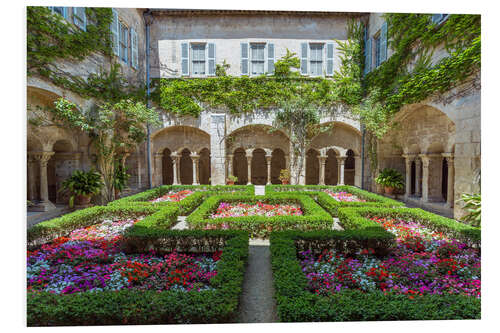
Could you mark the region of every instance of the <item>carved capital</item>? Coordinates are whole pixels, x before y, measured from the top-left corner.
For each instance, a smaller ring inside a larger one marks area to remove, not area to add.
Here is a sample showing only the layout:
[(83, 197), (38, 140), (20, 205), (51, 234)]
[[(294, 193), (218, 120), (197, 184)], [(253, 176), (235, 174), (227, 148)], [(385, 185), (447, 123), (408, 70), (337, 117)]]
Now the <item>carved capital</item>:
[(34, 152), (32, 156), (33, 156), (34, 160), (38, 161), (42, 166), (46, 166), (51, 157), (56, 153), (54, 152), (42, 151), (44, 152)]

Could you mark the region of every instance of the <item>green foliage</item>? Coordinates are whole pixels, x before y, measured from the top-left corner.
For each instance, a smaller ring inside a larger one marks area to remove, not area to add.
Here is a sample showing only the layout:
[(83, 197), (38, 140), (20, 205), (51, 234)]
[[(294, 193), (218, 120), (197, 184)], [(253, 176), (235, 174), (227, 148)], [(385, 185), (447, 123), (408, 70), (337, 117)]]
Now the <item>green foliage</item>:
[(384, 168), (384, 169), (380, 171), (378, 176), (374, 179), (376, 183), (386, 187), (392, 187), (398, 189), (402, 189), (404, 186), (404, 180), (402, 175), (398, 170), (390, 168)]
[(287, 169), (281, 169), (280, 171), (279, 180), (283, 182), (284, 181), (289, 181), (291, 176), (291, 174), (289, 170)]
[(227, 178), (227, 180), (234, 182), (237, 182), (238, 181), (238, 177), (233, 175), (229, 175)]
[(219, 323), (234, 322), (238, 315), (239, 300), (242, 290), (245, 268), (248, 256), (248, 235), (242, 232), (228, 231), (175, 231), (152, 227), (138, 226), (139, 222), (133, 227), (134, 231), (126, 234), (126, 243), (138, 245), (145, 242), (153, 243), (160, 251), (165, 248), (161, 244), (166, 244), (173, 248), (206, 251), (206, 243), (212, 244), (213, 250), (222, 250), (222, 254), (217, 264), (218, 275), (209, 281), (215, 290), (183, 292), (173, 291), (162, 292), (129, 290), (98, 292), (86, 292), (69, 295), (59, 295), (48, 293), (29, 293), (27, 300), (27, 326), (63, 326), (86, 325), (114, 325), (133, 324), (137, 325), (156, 324)]
[(69, 206), (72, 207), (73, 205), (74, 197), (77, 195), (83, 195), (87, 196), (99, 194), (103, 185), (101, 178), (101, 174), (92, 169), (88, 171), (75, 170), (70, 177), (63, 181), (62, 185), (62, 189), (69, 191), (71, 194)]
[(127, 168), (125, 166), (117, 165), (115, 164), (114, 184), (114, 188), (118, 191), (120, 192), (124, 190), (127, 185), (130, 176), (127, 172)]
[[(308, 249), (318, 252), (325, 248), (334, 248), (349, 253), (363, 247), (373, 245), (366, 243), (378, 240), (384, 243), (389, 236), (378, 235), (374, 236), (370, 230), (299, 232), (290, 231), (273, 233), (270, 238), (271, 262), (273, 273), (277, 310), (280, 321), (285, 322), (350, 321), (397, 320), (424, 320), (463, 319), (478, 319), (481, 315), (481, 299), (459, 295), (428, 295), (409, 299), (407, 295), (385, 294), (381, 292), (371, 292), (367, 293), (356, 290), (348, 290), (333, 294), (327, 297), (313, 294), (307, 291), (307, 280), (302, 270), (296, 252)], [(354, 208), (343, 208), (342, 211), (346, 210)]]
[(463, 221), (469, 223), (473, 226), (477, 227), (481, 227), (481, 194), (471, 194), (463, 193), (461, 199), (465, 204), (464, 209), (468, 210), (468, 214), (463, 217)]
[[(271, 232), (290, 229), (307, 230), (329, 229), (332, 225), (333, 221), (330, 215), (326, 212), (310, 197), (299, 194), (290, 193), (292, 194), (278, 194), (262, 196), (257, 196), (244, 194), (220, 195), (210, 197), (203, 202), (198, 209), (188, 216), (186, 221), (191, 228), (198, 229), (203, 229), (207, 227), (222, 228), (222, 225), (227, 225), (229, 229), (244, 230), (250, 233), (251, 237), (268, 237)], [(210, 218), (210, 216), (218, 207), (221, 202), (235, 203), (240, 202), (254, 204), (258, 202), (263, 202), (269, 204), (287, 204), (294, 203), (300, 205), (304, 215), (300, 216), (275, 216), (269, 217), (256, 215), (250, 216), (219, 218)]]
[(216, 64), (216, 67), (215, 74), (217, 77), (222, 76), (227, 76), (227, 75), (226, 71), (230, 68), (230, 64), (226, 63), (226, 59), (225, 61), (224, 59), (222, 64)]
[(291, 72), (291, 68), (300, 69), (300, 60), (297, 58), (296, 53), (292, 53), (287, 48), (286, 55), (280, 59), (274, 64), (275, 70), (274, 75), (277, 77), (289, 77), (293, 75), (298, 76), (298, 72)]

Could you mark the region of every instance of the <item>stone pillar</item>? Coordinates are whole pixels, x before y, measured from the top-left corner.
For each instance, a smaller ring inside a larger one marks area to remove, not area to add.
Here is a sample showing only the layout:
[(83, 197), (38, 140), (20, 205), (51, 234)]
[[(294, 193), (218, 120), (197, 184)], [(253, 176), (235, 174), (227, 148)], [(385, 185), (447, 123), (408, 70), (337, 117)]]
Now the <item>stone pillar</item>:
[(28, 198), (33, 204), (36, 199), (36, 171), (35, 173), (36, 161), (35, 157), (32, 153), (28, 153), (27, 164), (28, 170)]
[(420, 158), (416, 156), (415, 161), (415, 192), (417, 197), (420, 197), (421, 195), (421, 168), (422, 162)]
[(342, 157), (337, 157), (338, 167), (338, 185), (344, 185), (344, 169), (346, 156), (340, 156)]
[(271, 185), (271, 163), (272, 155), (267, 155), (266, 153), (265, 159), (266, 157), (267, 171), (267, 185)]
[(191, 158), (193, 162), (193, 185), (199, 185), (199, 170), (198, 172), (199, 166), (199, 161), (200, 155), (199, 155), (195, 153), (191, 153)]
[(362, 183), (361, 180), (361, 156), (354, 156), (355, 164), (354, 184), (354, 186), (361, 188)]
[(325, 185), (325, 167), (327, 156), (321, 155), (318, 156), (319, 164), (319, 185)]
[(449, 209), (454, 207), (454, 157), (452, 153), (445, 153), (443, 154), (442, 154), (446, 159), (448, 166), (448, 173), (447, 194), (447, 200), (446, 205)]
[(440, 175), (441, 169), (439, 164), (437, 158), (442, 158), (441, 154), (420, 154), (422, 161), (422, 202), (438, 201), (440, 196), (441, 189), (441, 185), (436, 179), (440, 179)]
[(39, 206), (43, 211), (47, 211), (55, 208), (55, 205), (49, 201), (48, 187), (47, 170), (47, 166), (49, 159), (56, 153), (52, 152), (39, 152), (34, 155), (36, 160), (39, 162), (40, 172), (40, 201)]
[(290, 171), (291, 171), (290, 168), (290, 159), (289, 155), (285, 154), (284, 156), (285, 160), (285, 168), (289, 170)]
[(163, 163), (163, 153), (154, 153), (154, 169), (153, 182), (153, 186), (159, 186), (163, 184), (163, 173), (162, 169)]
[(211, 173), (210, 177), (212, 185), (224, 185), (226, 180), (226, 174), (225, 163), (226, 155), (225, 151), (226, 145), (225, 141), (226, 129), (226, 121), (225, 114), (215, 114), (215, 113), (210, 116), (211, 121), (210, 124), (210, 145)]
[(251, 185), (252, 184), (251, 179), (251, 170), (252, 156), (251, 152), (249, 155), (248, 151), (246, 155), (247, 161), (247, 174), (248, 178), (247, 185)]
[(179, 185), (178, 176), (178, 168), (180, 157), (181, 156), (177, 153), (175, 152), (171, 154), (172, 161), (173, 175), (173, 181), (172, 185)]
[(405, 182), (405, 199), (407, 199), (411, 194), (411, 165), (414, 158), (414, 155), (408, 154), (403, 154), (402, 156), (405, 160), (405, 175), (406, 173)]
[(233, 166), (233, 161), (234, 155), (232, 154), (228, 154), (227, 157), (227, 170), (228, 176), (230, 175), (234, 175)]

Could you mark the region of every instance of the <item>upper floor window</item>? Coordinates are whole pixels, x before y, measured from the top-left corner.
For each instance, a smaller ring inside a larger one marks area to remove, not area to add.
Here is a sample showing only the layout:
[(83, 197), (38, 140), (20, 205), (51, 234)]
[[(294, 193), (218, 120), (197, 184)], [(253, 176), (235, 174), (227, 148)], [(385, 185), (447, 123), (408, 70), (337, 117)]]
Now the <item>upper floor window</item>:
[(374, 37), (373, 40), (374, 45), (375, 49), (375, 67), (378, 67), (381, 63), (381, 39), (379, 34), (378, 36)]
[(55, 7), (50, 6), (52, 7), (48, 7), (53, 13), (57, 13), (64, 17), (65, 18), (67, 18), (67, 7)]
[(128, 28), (121, 22), (119, 22), (119, 56), (122, 61), (126, 63), (128, 63)]
[(205, 55), (206, 51), (206, 44), (191, 44), (192, 63), (192, 67), (191, 67), (193, 76), (194, 75), (205, 75), (206, 71), (206, 59)]
[(265, 44), (261, 43), (252, 43), (250, 44), (251, 54), (250, 52), (251, 60), (251, 74), (254, 75), (260, 75), (265, 73)]
[(433, 14), (431, 17), (431, 19), (432, 23), (437, 24), (439, 24), (443, 22), (448, 18), (449, 14)]
[(323, 48), (324, 50), (323, 44), (311, 44), (309, 45), (310, 51), (310, 75), (314, 76), (318, 76), (323, 75)]
[(85, 7), (73, 7), (73, 21), (76, 26), (85, 31), (86, 31), (86, 27), (87, 23)]
[[(365, 52), (365, 63), (364, 74), (366, 74), (375, 68), (381, 65), (387, 58), (387, 22), (384, 22), (380, 30), (376, 33), (374, 37), (368, 37), (368, 29), (366, 26), (364, 30)], [(372, 59), (374, 60), (372, 64)]]

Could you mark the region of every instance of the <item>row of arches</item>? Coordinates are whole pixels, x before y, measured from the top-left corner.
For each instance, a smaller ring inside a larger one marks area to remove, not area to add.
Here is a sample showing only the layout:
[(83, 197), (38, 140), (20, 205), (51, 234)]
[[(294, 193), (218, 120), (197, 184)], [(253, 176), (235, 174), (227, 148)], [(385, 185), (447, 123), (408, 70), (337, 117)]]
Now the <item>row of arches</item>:
[[(194, 154), (187, 148), (183, 149), (178, 155), (172, 153), (170, 149), (166, 148), (163, 150), (162, 163), (162, 183), (165, 185), (177, 184), (188, 185), (197, 183), (202, 184), (210, 184), (210, 152), (208, 148), (203, 148), (198, 155), (195, 152)], [(177, 181), (173, 181), (175, 176), (178, 177)], [(173, 168), (177, 168), (175, 173)]]

